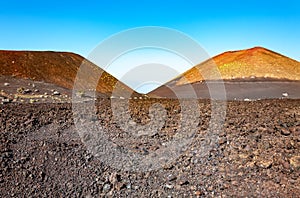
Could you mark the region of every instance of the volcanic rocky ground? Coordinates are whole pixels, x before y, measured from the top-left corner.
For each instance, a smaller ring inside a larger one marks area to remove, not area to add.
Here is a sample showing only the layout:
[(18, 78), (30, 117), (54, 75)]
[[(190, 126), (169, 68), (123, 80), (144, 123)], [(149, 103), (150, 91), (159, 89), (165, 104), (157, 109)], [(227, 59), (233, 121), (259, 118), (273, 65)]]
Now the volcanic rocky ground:
[[(14, 102), (0, 105), (0, 142), (1, 161), (0, 176), (0, 197), (134, 197), (286, 197), (299, 197), (300, 191), (300, 100), (276, 99), (247, 102), (241, 101), (226, 102), (226, 117), (221, 130), (216, 132), (209, 128), (212, 101), (206, 100), (198, 100), (200, 116), (196, 133), (191, 143), (183, 153), (176, 159), (157, 170), (147, 171), (124, 171), (111, 166), (109, 162), (96, 157), (90, 153), (78, 134), (74, 125), (74, 116), (71, 103), (28, 103)], [(161, 131), (148, 137), (132, 138), (125, 134), (114, 120), (110, 99), (101, 98), (97, 100), (95, 104), (97, 110), (92, 121), (99, 121), (108, 134), (111, 140), (123, 148), (147, 156), (162, 146), (162, 142), (171, 140), (180, 130), (180, 104), (178, 100), (165, 99), (129, 100), (129, 112), (137, 124), (145, 124), (149, 122), (148, 109), (153, 103), (162, 103), (167, 111), (167, 118)], [(200, 149), (205, 143), (207, 137), (214, 137), (205, 153)], [(224, 109), (214, 112), (214, 116), (224, 116)], [(116, 104), (126, 106), (125, 100), (118, 100)]]

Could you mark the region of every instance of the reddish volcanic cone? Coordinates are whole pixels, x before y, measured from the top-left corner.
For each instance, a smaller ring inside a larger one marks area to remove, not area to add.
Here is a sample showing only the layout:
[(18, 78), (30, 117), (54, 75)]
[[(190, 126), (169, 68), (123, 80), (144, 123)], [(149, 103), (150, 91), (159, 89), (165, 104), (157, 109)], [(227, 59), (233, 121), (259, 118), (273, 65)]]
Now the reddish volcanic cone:
[[(223, 53), (194, 67), (175, 79), (177, 85), (180, 85), (188, 83), (193, 83), (205, 80), (213, 80), (218, 79), (219, 75), (214, 72), (220, 72), (220, 77), (224, 80), (251, 78), (255, 77), (258, 78), (271, 78), (293, 80), (300, 80), (300, 63), (297, 61), (277, 53), (261, 47), (256, 47), (250, 49), (238, 51), (231, 51)], [(216, 64), (218, 71), (213, 69)]]
[[(216, 93), (222, 91), (213, 89), (212, 86), (217, 84), (217, 79), (219, 84), (224, 84), (225, 91), (228, 99), (248, 99), (277, 98), (285, 97), (296, 98), (300, 98), (300, 63), (297, 61), (277, 53), (261, 47), (257, 47), (245, 50), (225, 52), (194, 67), (162, 86), (149, 93), (150, 96), (155, 97), (176, 97), (175, 92), (182, 94), (188, 98), (193, 95), (187, 91), (187, 86), (192, 85), (196, 93), (199, 98), (211, 98), (211, 93), (215, 92)], [(219, 98), (224, 98), (225, 94), (221, 94)]]
[[(35, 81), (42, 81), (60, 86), (65, 88), (72, 89), (75, 81), (76, 76), (81, 65), (84, 63), (85, 69), (82, 73), (84, 76), (84, 81), (79, 82), (82, 84), (77, 84), (75, 88), (81, 88), (94, 87), (98, 92), (110, 95), (114, 89), (115, 86), (118, 81), (116, 78), (104, 71), (94, 64), (86, 60), (79, 55), (73, 53), (61, 52), (54, 52), (48, 51), (44, 52), (34, 51), (0, 51), (0, 66), (1, 64), (0, 76), (10, 76), (18, 78), (34, 80)], [(117, 89), (129, 93), (127, 92), (136, 93), (127, 86), (119, 82), (118, 85), (121, 88)]]

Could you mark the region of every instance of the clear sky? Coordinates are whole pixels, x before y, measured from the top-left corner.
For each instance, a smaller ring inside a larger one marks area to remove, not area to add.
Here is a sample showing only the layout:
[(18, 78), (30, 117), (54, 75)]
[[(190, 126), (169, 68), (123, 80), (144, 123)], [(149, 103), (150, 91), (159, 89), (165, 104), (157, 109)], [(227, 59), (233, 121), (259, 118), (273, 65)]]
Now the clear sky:
[(249, 48), (256, 46), (262, 46), (283, 54), (299, 61), (300, 57), (300, 0), (283, 0), (272, 1), (254, 0), (232, 1), (208, 0), (204, 1), (198, 0), (136, 0), (103, 0), (93, 1), (89, 0), (79, 1), (72, 0), (60, 1), (53, 0), (49, 1), (35, 0), (18, 1), (14, 0), (0, 1), (0, 49), (23, 50), (42, 50), (69, 51), (77, 53), (85, 57), (103, 40), (113, 34), (126, 29), (142, 26), (161, 26), (176, 29), (192, 37), (212, 56), (216, 55), (225, 51)]

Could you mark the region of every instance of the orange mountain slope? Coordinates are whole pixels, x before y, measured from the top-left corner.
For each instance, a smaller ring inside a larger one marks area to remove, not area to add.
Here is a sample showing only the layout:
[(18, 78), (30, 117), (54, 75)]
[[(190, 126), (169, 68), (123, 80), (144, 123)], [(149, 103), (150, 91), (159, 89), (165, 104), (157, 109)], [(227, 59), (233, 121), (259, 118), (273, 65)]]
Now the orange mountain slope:
[[(84, 80), (79, 82), (75, 87), (84, 89), (89, 88), (95, 88), (98, 92), (110, 95), (118, 82), (119, 89), (127, 93), (129, 92), (137, 94), (130, 88), (121, 83), (114, 77), (79, 55), (73, 53), (63, 52), (52, 52), (48, 51), (44, 52), (36, 51), (2, 51), (0, 53), (0, 75), (5, 76), (12, 76), (18, 78), (23, 78), (38, 81), (42, 81), (55, 84), (65, 88), (72, 89), (74, 85), (75, 79), (81, 65), (84, 64), (85, 70), (81, 73), (84, 77)], [(98, 82), (96, 86), (94, 82)]]
[(300, 62), (297, 61), (267, 49), (260, 47), (256, 47), (250, 49), (238, 51), (231, 51), (223, 53), (198, 65), (187, 71), (170, 82), (176, 82), (176, 85), (180, 85), (197, 82), (205, 80), (213, 80), (220, 79), (227, 80), (243, 78), (272, 78), (279, 79), (296, 80), (300, 80)]

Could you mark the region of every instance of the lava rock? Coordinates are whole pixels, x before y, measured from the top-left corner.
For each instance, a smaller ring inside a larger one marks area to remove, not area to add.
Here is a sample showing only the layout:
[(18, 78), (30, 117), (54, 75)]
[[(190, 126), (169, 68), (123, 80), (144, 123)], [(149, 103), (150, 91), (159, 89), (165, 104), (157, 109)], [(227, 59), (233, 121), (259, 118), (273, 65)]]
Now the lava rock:
[(291, 157), (289, 161), (291, 165), (292, 166), (297, 169), (299, 169), (300, 167), (300, 156), (294, 156), (292, 157)]

